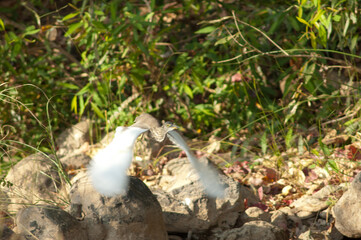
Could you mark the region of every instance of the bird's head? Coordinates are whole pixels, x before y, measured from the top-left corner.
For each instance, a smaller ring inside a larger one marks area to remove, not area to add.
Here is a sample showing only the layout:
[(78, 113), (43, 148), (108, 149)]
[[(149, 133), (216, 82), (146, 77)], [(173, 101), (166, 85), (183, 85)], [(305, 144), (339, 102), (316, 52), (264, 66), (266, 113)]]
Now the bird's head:
[(173, 123), (168, 121), (166, 122), (164, 122), (162, 127), (164, 128), (165, 132), (167, 132), (177, 129), (179, 129), (179, 127)]

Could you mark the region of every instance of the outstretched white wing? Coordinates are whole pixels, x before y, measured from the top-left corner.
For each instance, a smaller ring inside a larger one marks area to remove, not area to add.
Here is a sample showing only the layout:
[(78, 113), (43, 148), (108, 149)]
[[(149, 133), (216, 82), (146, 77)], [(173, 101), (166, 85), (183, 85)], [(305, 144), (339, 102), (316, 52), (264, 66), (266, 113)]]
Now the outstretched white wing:
[(148, 130), (143, 128), (133, 127), (118, 127), (113, 140), (107, 147), (99, 151), (92, 159), (88, 168), (88, 173), (95, 189), (100, 193), (106, 196), (112, 196), (125, 193), (128, 185), (129, 180), (126, 173), (128, 168), (129, 168), (133, 157), (133, 148), (136, 140), (140, 134)]
[(216, 170), (209, 166), (200, 162), (197, 158), (192, 152), (186, 143), (181, 135), (177, 131), (173, 130), (167, 133), (170, 140), (181, 149), (185, 152), (188, 158), (192, 165), (196, 170), (200, 178), (200, 180), (204, 187), (207, 194), (211, 197), (223, 197), (224, 195), (225, 187), (221, 183), (217, 174)]

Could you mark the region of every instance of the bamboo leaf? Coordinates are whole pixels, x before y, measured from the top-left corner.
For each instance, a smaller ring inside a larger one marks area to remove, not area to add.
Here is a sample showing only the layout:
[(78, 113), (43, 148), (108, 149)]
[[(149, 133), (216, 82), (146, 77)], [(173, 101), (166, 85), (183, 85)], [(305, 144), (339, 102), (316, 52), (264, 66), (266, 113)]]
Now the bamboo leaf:
[(91, 106), (92, 110), (96, 113), (96, 115), (102, 119), (106, 119), (105, 118), (103, 114), (96, 104), (92, 102), (91, 101)]
[(291, 147), (292, 140), (293, 136), (293, 128), (290, 128), (287, 133), (285, 139), (285, 144), (287, 149), (290, 149)]
[(262, 135), (260, 140), (261, 150), (263, 154), (266, 154), (267, 148), (268, 147), (267, 142), (267, 133), (265, 132), (264, 131), (263, 135)]
[(69, 37), (71, 34), (83, 25), (83, 22), (76, 22), (78, 23), (71, 24), (68, 29), (66, 33), (65, 32), (65, 36)]
[(297, 20), (306, 25), (309, 27), (310, 27), (309, 23), (305, 20), (302, 18), (296, 16)]
[(183, 85), (185, 93), (192, 99), (193, 99), (193, 93), (190, 87), (186, 84), (184, 84), (184, 87)]
[(71, 111), (74, 111), (75, 114), (77, 114), (77, 108), (78, 110), (77, 105), (77, 96), (75, 95), (72, 100), (71, 103)]
[(73, 18), (79, 14), (79, 12), (73, 12), (75, 13), (71, 13), (67, 15), (64, 17), (63, 17), (62, 21), (66, 21), (72, 18)]
[(208, 26), (203, 28), (195, 32), (197, 34), (206, 34), (212, 32), (217, 29), (216, 27), (212, 26)]
[(0, 19), (0, 28), (1, 26), (0, 30), (3, 31), (5, 30), (5, 27), (3, 22), (1, 18)]

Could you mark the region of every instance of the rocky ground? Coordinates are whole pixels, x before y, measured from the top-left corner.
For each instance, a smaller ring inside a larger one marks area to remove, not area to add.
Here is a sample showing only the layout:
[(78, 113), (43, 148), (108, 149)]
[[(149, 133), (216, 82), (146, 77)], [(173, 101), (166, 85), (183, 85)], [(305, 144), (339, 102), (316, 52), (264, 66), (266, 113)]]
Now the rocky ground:
[[(155, 239), (171, 239), (175, 240), (188, 239), (207, 239), (220, 240), (243, 239), (334, 239), (361, 238), (361, 200), (361, 175), (357, 173), (355, 166), (348, 166), (349, 172), (333, 176), (327, 170), (327, 166), (311, 165), (317, 161), (324, 161), (322, 157), (309, 153), (303, 153), (302, 157), (291, 152), (282, 155), (284, 161), (288, 157), (284, 171), (276, 170), (267, 163), (278, 161), (272, 157), (258, 158), (259, 165), (250, 167), (249, 161), (238, 161), (231, 165), (224, 165), (219, 173), (222, 182), (227, 186), (225, 197), (221, 199), (210, 199), (205, 195), (196, 175), (186, 158), (178, 157), (179, 153), (171, 153), (164, 157), (158, 157), (158, 163), (149, 166), (149, 160), (159, 153), (170, 151), (166, 144), (156, 144), (147, 138), (136, 145), (136, 157), (130, 171), (131, 176), (128, 194), (120, 196), (105, 197), (97, 193), (93, 188), (86, 173), (86, 167), (95, 149), (90, 147), (88, 136), (89, 123), (84, 121), (65, 131), (58, 139), (57, 160), (54, 156), (37, 153), (22, 160), (10, 170), (1, 188), (2, 227), (0, 233), (1, 239)], [(357, 147), (350, 146), (347, 152), (343, 150), (336, 151), (337, 157), (354, 163), (357, 159)], [(204, 152), (213, 153), (217, 151), (217, 140), (208, 143)], [(216, 162), (225, 156), (209, 154), (211, 161), (203, 154), (201, 161)], [(105, 144), (112, 136), (107, 136), (101, 144)], [(70, 182), (65, 181), (67, 175)]]

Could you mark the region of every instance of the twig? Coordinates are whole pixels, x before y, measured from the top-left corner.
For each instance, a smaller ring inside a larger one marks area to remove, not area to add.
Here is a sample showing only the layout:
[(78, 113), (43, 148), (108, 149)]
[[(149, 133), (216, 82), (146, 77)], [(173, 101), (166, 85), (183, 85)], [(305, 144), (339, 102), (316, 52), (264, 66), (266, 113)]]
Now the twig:
[[(236, 12), (232, 11), (232, 14), (234, 18), (235, 22), (237, 21), (245, 25), (254, 29), (260, 33), (274, 45), (282, 52), (286, 55), (288, 55), (288, 53), (286, 52), (277, 44), (262, 31), (259, 29), (251, 25), (236, 18), (235, 13)], [(237, 30), (240, 32), (237, 22), (236, 24)]]
[(352, 113), (344, 116), (337, 119), (334, 119), (321, 124), (322, 128), (323, 127), (326, 125), (333, 123), (342, 121), (346, 119), (354, 117), (360, 110), (361, 108), (361, 104), (357, 104), (358, 106), (354, 109)]

